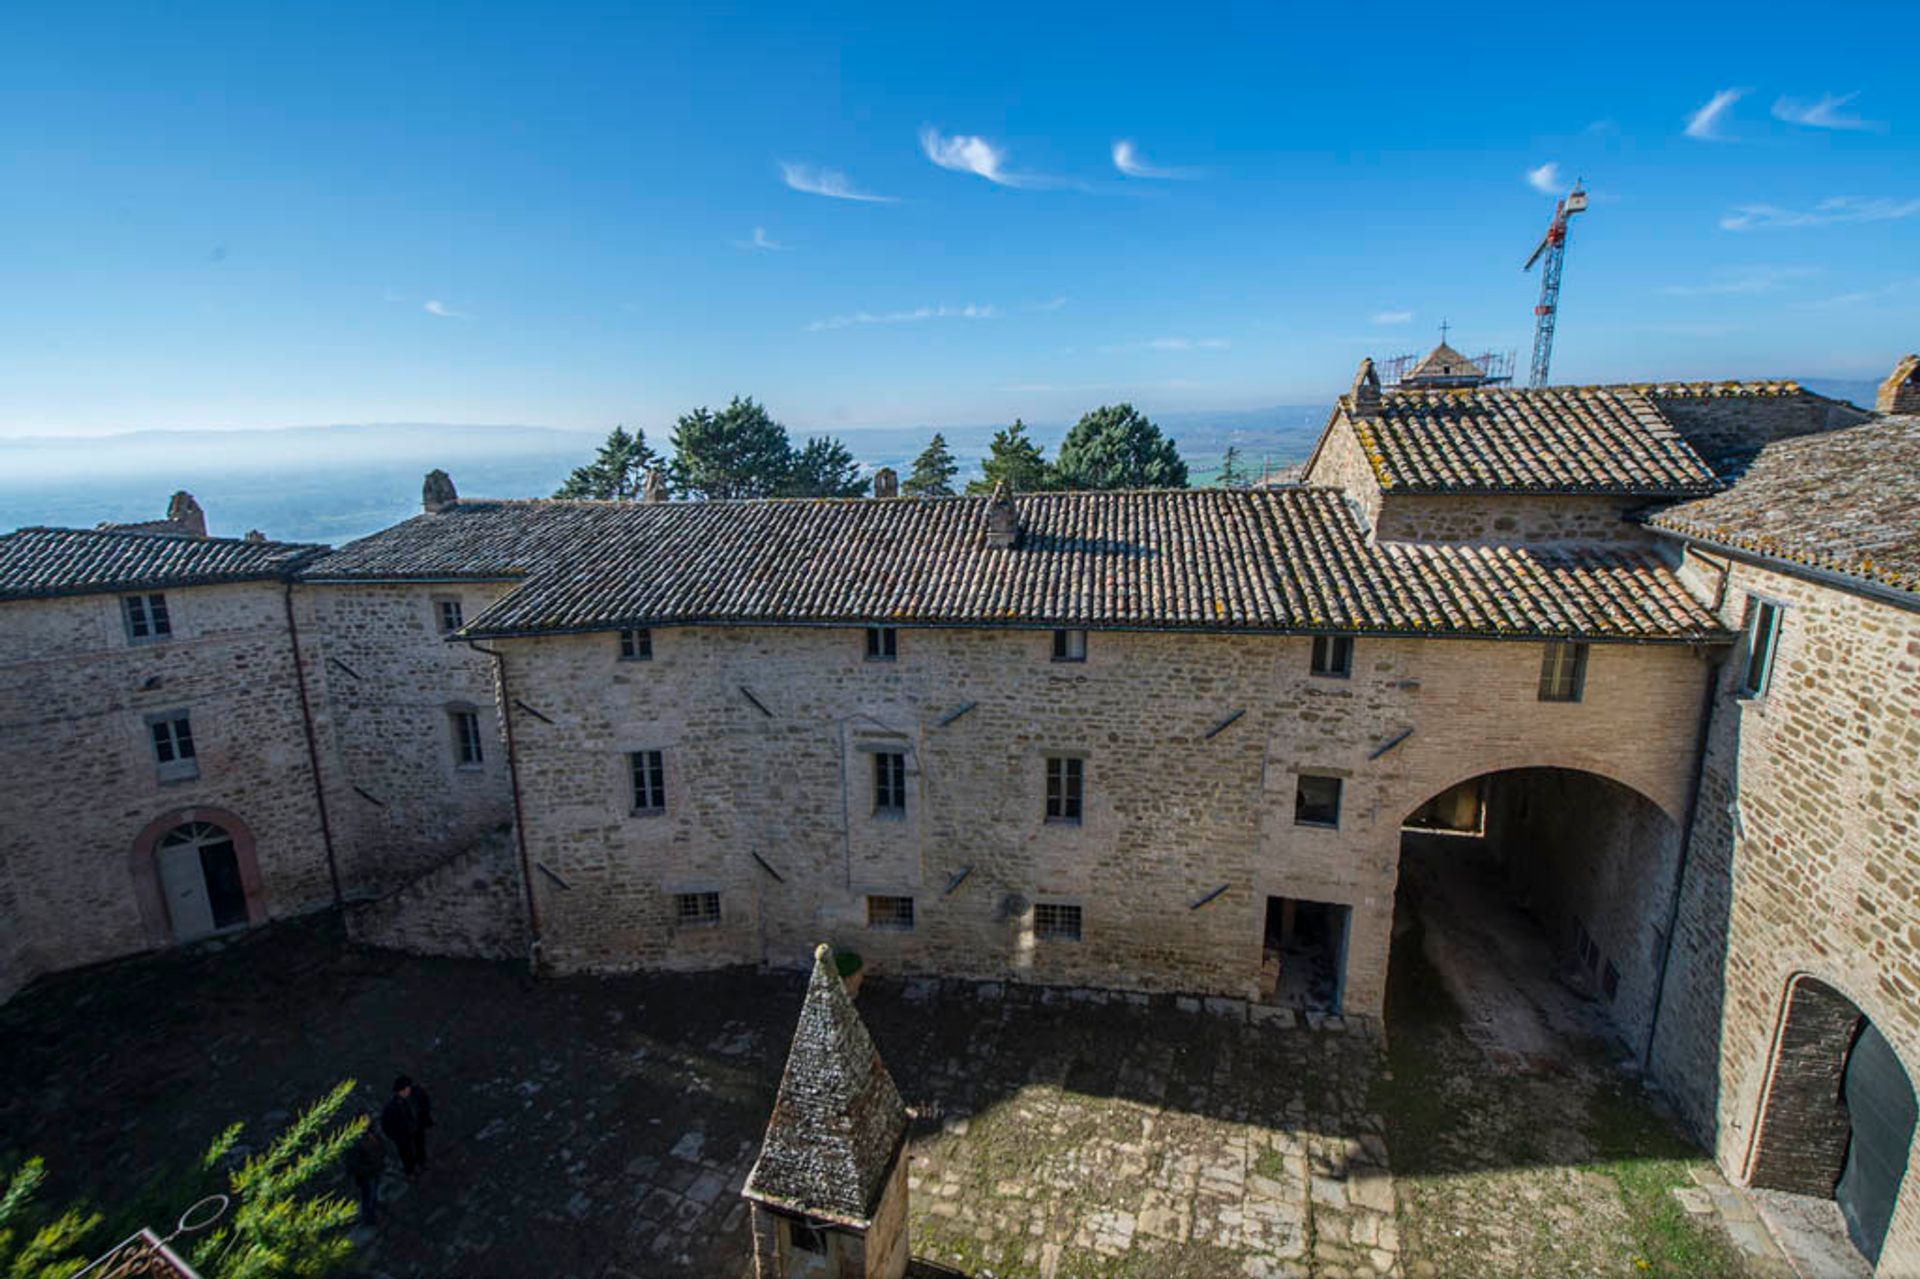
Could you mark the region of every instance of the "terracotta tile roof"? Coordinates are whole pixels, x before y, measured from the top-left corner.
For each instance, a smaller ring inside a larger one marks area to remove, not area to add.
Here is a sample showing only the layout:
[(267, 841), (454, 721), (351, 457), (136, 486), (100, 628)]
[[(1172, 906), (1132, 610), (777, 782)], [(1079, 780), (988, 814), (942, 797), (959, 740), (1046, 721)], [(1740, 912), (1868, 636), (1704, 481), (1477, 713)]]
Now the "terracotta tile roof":
[(1660, 510), (1647, 521), (1657, 529), (1920, 594), (1920, 416), (1891, 416), (1847, 428), (1775, 442), (1764, 447), (1727, 491)]
[(783, 1209), (860, 1228), (869, 1225), (894, 1159), (904, 1139), (908, 1121), (905, 1106), (835, 968), (832, 951), (823, 944), (816, 951), (815, 962), (784, 1073), (760, 1152), (742, 1190), (744, 1197)]
[[(1687, 387), (1559, 387), (1539, 389), (1481, 387), (1456, 390), (1405, 389), (1385, 392), (1378, 414), (1357, 415), (1350, 395), (1340, 403), (1382, 488), (1393, 493), (1577, 493), (1691, 497), (1715, 489), (1715, 475), (1653, 403), (1654, 394), (1676, 397), (1694, 392)], [(1765, 393), (1751, 385), (1746, 393)]]
[(418, 515), (389, 528), (345, 545), (301, 575), (308, 581), (391, 580), (514, 580), (596, 535), (600, 528), (618, 522), (634, 504), (592, 501), (500, 500), (462, 500), (446, 510)]
[(324, 546), (109, 530), (83, 530), (34, 527), (0, 535), (0, 600), (124, 590), (170, 588), (279, 578), (326, 551)]
[[(1017, 497), (1021, 543), (1005, 550), (985, 544), (987, 498), (513, 504), (528, 528), (518, 536), (536, 548), (525, 583), (470, 622), (465, 634), (478, 637), (678, 624), (874, 624), (1278, 632), (1338, 631), (1469, 636), (1542, 636), (1674, 640), (1717, 636), (1718, 624), (1651, 553), (1627, 550), (1371, 546), (1337, 489), (1298, 488), (1040, 494)], [(444, 536), (452, 563), (473, 563), (475, 536), (505, 534), (499, 504), (479, 504), (473, 529), (461, 528), (463, 505), (388, 531), (405, 542), (405, 561), (424, 571), (433, 562), (431, 541)]]

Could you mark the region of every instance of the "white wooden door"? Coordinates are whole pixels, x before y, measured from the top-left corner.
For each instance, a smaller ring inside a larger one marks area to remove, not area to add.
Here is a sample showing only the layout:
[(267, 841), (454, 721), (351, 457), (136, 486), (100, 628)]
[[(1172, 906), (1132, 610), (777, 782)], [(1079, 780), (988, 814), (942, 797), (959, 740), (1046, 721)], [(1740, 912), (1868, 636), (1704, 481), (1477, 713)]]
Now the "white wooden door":
[(157, 853), (161, 886), (176, 941), (186, 941), (209, 934), (214, 930), (214, 919), (198, 843), (188, 843), (171, 847), (161, 847)]

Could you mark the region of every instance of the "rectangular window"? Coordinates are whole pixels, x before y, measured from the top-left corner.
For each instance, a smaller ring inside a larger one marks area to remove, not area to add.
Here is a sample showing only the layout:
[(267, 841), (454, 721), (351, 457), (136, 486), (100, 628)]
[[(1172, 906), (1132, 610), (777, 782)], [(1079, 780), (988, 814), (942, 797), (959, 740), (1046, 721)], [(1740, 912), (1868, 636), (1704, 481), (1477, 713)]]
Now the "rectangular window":
[(653, 649), (650, 629), (624, 629), (619, 632), (619, 658), (624, 661), (648, 661), (653, 659)]
[(1055, 823), (1080, 824), (1083, 811), (1084, 761), (1077, 757), (1064, 757), (1055, 756), (1046, 758), (1046, 821)]
[(1764, 697), (1769, 686), (1778, 643), (1782, 610), (1777, 604), (1749, 596), (1749, 619), (1747, 635), (1747, 658), (1740, 687), (1741, 695), (1748, 698)]
[(906, 778), (906, 755), (901, 752), (877, 752), (873, 754), (874, 770), (873, 812), (877, 815), (904, 815), (907, 803)]
[(897, 656), (897, 628), (889, 627), (867, 627), (866, 632), (866, 660), (871, 661), (894, 661)]
[(479, 768), (483, 762), (483, 752), (480, 722), (477, 712), (469, 710), (454, 710), (449, 712), (453, 734), (456, 765), (465, 768)]
[(914, 898), (910, 896), (871, 895), (866, 898), (867, 914), (867, 924), (870, 929), (901, 931), (912, 931), (914, 924)]
[(1543, 656), (1538, 695), (1538, 700), (1552, 702), (1578, 702), (1582, 700), (1584, 677), (1588, 648), (1588, 644), (1556, 641), (1547, 643)]
[(463, 610), (461, 601), (456, 598), (437, 598), (434, 603), (439, 628), (442, 634), (450, 634), (459, 630), (463, 624)]
[(1080, 941), (1082, 937), (1082, 906), (1071, 904), (1042, 902), (1034, 906), (1034, 934), (1037, 939), (1057, 941)]
[(808, 1224), (789, 1219), (788, 1223), (788, 1234), (790, 1246), (794, 1251), (817, 1255), (825, 1255), (827, 1248), (826, 1230), (823, 1226)]
[(196, 753), (188, 712), (183, 710), (152, 717), (148, 720), (159, 780), (164, 782), (194, 778), (199, 775)]
[(123, 596), (124, 620), (129, 641), (136, 644), (154, 642), (171, 634), (170, 620), (165, 597), (162, 593)]
[(675, 921), (680, 926), (703, 926), (716, 925), (722, 921), (719, 891), (674, 893)]
[(659, 750), (644, 750), (629, 753), (632, 788), (632, 808), (635, 813), (664, 813), (666, 806), (666, 795), (664, 781), (664, 752)]
[(1088, 634), (1086, 630), (1057, 629), (1053, 631), (1052, 661), (1061, 662), (1085, 662), (1087, 655)]
[(1348, 678), (1351, 672), (1353, 641), (1351, 636), (1315, 636), (1312, 645), (1311, 670), (1313, 675), (1337, 678)]
[(1338, 827), (1342, 786), (1342, 778), (1321, 775), (1301, 774), (1297, 778), (1295, 825)]

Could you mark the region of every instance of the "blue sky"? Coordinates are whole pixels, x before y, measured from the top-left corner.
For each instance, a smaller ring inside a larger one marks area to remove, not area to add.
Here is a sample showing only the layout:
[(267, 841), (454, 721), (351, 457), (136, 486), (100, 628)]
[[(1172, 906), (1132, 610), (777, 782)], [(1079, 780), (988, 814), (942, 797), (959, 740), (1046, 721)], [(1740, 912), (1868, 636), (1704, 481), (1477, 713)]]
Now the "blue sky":
[(0, 31), (0, 435), (398, 420), (666, 428), (685, 407), (753, 393), (796, 429), (1064, 418), (1121, 396), (1160, 411), (1317, 401), (1344, 387), (1358, 358), (1428, 347), (1443, 316), (1462, 348), (1528, 348), (1536, 279), (1519, 271), (1563, 186), (1583, 174), (1594, 204), (1573, 231), (1554, 374), (1561, 381), (1684, 376), (1877, 376), (1920, 341), (1920, 85), (1903, 50), (1911, 6), (1244, 6), (768, 6), (512, 5), (11, 4)]

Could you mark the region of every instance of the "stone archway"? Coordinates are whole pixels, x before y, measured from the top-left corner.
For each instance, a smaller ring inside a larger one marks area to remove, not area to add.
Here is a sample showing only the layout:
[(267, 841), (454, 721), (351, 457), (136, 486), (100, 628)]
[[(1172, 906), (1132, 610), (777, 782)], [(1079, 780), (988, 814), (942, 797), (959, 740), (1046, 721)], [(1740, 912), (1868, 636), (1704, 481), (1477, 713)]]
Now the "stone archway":
[[(153, 819), (134, 840), (129, 862), (143, 930), (150, 945), (164, 946), (236, 925), (256, 926), (268, 918), (267, 900), (253, 833), (238, 815), (218, 807), (196, 806), (171, 810)], [(199, 924), (175, 919), (178, 910), (169, 910), (162, 858), (170, 862), (174, 873), (193, 858), (201, 859), (209, 876), (206, 919)]]

